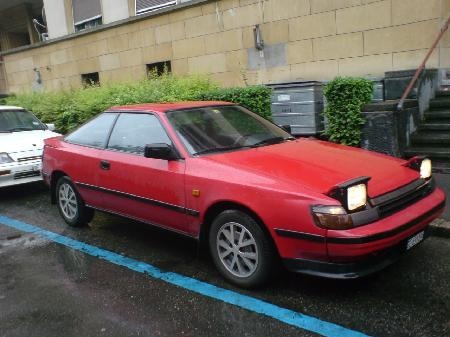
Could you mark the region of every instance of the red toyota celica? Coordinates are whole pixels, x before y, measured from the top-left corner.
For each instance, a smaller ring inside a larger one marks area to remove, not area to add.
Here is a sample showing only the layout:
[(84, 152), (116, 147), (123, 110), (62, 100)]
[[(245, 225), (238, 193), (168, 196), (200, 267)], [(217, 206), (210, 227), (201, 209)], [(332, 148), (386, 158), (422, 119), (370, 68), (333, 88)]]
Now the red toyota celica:
[(224, 277), (239, 286), (252, 287), (267, 281), (281, 264), (293, 271), (334, 278), (356, 278), (379, 270), (396, 260), (401, 254), (426, 239), (428, 224), (442, 213), (445, 203), (445, 195), (433, 182), (430, 159), (417, 157), (407, 161), (359, 149), (311, 139), (296, 139), (281, 128), (240, 106), (223, 102), (186, 102), (170, 104), (149, 104), (114, 107), (99, 115), (66, 136), (45, 140), (43, 174), (62, 217), (71, 226), (85, 225), (92, 219), (95, 209), (135, 219), (193, 237), (208, 245), (215, 265)]

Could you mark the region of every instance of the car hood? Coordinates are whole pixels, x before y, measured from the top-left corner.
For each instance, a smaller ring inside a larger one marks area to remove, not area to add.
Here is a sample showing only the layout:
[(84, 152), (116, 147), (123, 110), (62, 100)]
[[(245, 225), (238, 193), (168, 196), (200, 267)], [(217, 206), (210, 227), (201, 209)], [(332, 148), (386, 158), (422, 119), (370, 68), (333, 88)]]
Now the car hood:
[(56, 133), (48, 130), (35, 130), (31, 131), (26, 131), (6, 133), (0, 133), (0, 152), (4, 152), (11, 153), (21, 152), (33, 150), (42, 150), (43, 146), (43, 140), (49, 138), (60, 135)]
[(300, 139), (295, 141), (291, 141), (280, 144), (202, 157), (206, 160), (215, 162), (232, 167), (236, 169), (277, 180), (281, 183), (286, 183), (295, 188), (300, 185), (320, 193), (326, 193), (334, 186), (349, 180), (363, 176), (371, 177), (368, 186), (368, 193), (371, 198), (388, 192), (419, 178), (419, 173), (404, 166), (404, 160), (365, 150), (311, 139)]

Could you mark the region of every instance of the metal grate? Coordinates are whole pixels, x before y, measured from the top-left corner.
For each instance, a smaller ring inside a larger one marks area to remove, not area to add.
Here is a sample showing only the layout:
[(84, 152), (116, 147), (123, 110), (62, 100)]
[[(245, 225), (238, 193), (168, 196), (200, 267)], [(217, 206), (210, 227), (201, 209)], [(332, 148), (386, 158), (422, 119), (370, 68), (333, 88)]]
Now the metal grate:
[(40, 176), (40, 171), (26, 171), (24, 172), (16, 173), (13, 178), (16, 180), (31, 177)]
[(434, 182), (430, 181), (417, 187), (411, 186), (412, 188), (401, 195), (397, 196), (392, 195), (392, 198), (389, 198), (389, 194), (384, 196), (383, 201), (378, 205), (378, 212), (380, 217), (385, 217), (390, 215), (407, 207), (417, 201), (423, 198), (429, 194), (434, 190)]
[(178, 2), (175, 0), (136, 0), (136, 14), (138, 14), (164, 7), (172, 5), (174, 5)]
[(38, 160), (42, 159), (42, 156), (38, 155), (40, 156), (34, 156), (19, 158), (17, 160), (18, 162), (31, 161)]

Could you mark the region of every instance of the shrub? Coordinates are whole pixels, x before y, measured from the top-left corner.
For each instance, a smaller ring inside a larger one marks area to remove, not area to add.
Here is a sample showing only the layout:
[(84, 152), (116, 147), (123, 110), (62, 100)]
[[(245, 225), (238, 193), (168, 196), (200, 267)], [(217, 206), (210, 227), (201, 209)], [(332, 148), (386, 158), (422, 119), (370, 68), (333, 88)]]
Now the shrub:
[(199, 100), (220, 100), (229, 101), (240, 104), (265, 117), (270, 119), (270, 89), (260, 86), (241, 88), (220, 88), (206, 77), (200, 76), (186, 76), (182, 77), (165, 74), (159, 77), (154, 77), (137, 82), (112, 83), (91, 87), (66, 91), (35, 93), (26, 93), (6, 98), (6, 104), (21, 106), (35, 113), (42, 121), (55, 123), (56, 127), (59, 132), (65, 133), (80, 125), (88, 119), (112, 106), (143, 103), (168, 102)]
[(324, 94), (327, 100), (327, 104), (324, 113), (327, 120), (327, 125), (324, 134), (328, 136), (331, 141), (343, 144), (355, 146), (359, 146), (361, 139), (361, 129), (365, 122), (361, 112), (362, 107), (372, 99), (373, 91), (373, 83), (369, 80), (361, 78), (341, 77), (337, 77), (326, 85), (324, 89)]
[(210, 101), (215, 100), (232, 102), (243, 106), (267, 119), (271, 119), (271, 89), (263, 86), (250, 86), (242, 88), (238, 87), (232, 88), (219, 88), (206, 92), (202, 92), (197, 96), (198, 100), (205, 100)]

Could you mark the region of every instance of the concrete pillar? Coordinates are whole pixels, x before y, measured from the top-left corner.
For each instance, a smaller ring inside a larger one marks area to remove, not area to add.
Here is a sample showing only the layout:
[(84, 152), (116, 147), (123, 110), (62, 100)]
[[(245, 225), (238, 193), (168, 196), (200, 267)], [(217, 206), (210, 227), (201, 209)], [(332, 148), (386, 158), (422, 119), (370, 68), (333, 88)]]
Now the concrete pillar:
[(61, 37), (69, 34), (68, 24), (67, 19), (66, 12), (65, 1), (57, 0), (43, 0), (44, 4), (48, 33), (50, 39)]
[(101, 0), (102, 14), (102, 18), (103, 24), (105, 24), (117, 21), (128, 18), (130, 16), (129, 9), (129, 0)]

